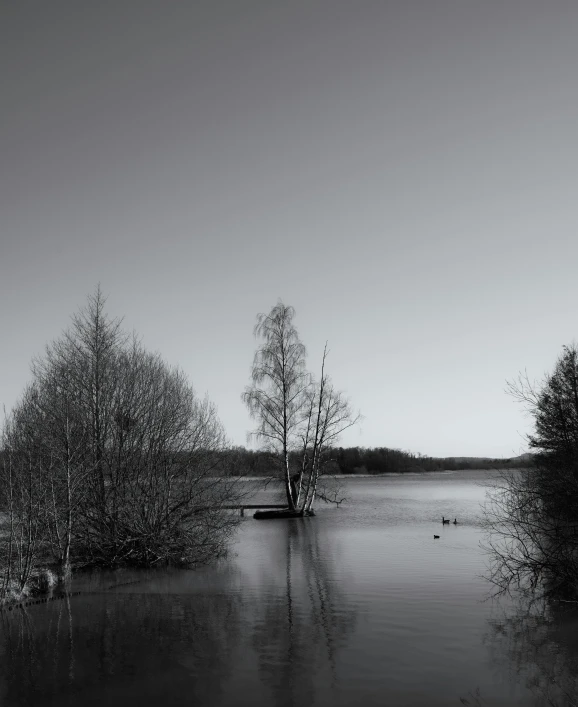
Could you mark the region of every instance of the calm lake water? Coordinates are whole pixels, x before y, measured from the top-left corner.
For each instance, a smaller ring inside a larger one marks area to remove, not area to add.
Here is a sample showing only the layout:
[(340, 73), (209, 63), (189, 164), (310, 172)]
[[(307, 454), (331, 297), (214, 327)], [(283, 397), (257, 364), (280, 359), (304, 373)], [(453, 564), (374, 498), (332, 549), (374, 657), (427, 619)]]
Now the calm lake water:
[[(213, 567), (192, 571), (107, 572), (77, 578), (72, 590), (82, 592), (76, 597), (0, 614), (0, 706), (19, 705), (212, 705), (290, 706), (327, 705), (460, 706), (462, 697), (472, 705), (571, 705), (576, 694), (578, 617), (569, 604), (544, 617), (522, 618), (514, 603), (484, 601), (491, 587), (481, 578), (486, 560), (480, 548), (480, 508), (488, 471), (343, 479), (345, 501), (340, 508), (320, 506), (316, 518), (278, 521), (255, 521), (249, 516), (242, 522), (229, 559)], [(458, 519), (459, 525), (441, 526), (441, 515)]]

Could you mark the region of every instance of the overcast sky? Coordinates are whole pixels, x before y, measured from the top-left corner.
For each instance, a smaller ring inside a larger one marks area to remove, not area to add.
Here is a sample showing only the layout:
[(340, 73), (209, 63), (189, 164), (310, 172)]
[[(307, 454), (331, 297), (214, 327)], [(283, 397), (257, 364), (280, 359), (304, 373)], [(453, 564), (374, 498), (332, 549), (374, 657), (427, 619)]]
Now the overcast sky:
[(578, 338), (578, 81), (578, 2), (530, 0), (225, 1), (77, 0), (0, 2), (0, 402), (10, 409), (30, 379), (29, 363), (65, 326), (100, 281), (110, 315), (124, 316), (126, 327), (141, 334), (143, 343), (186, 371), (198, 392), (214, 400), (233, 444), (244, 444), (252, 424), (240, 398), (248, 379), (255, 343), (252, 332), (257, 312), (268, 311), (280, 297), (297, 310), (295, 321), (316, 371), (326, 338), (330, 344), (329, 373), (366, 418), (359, 427), (343, 435), (342, 445), (397, 447), (430, 455), (512, 456), (526, 450), (523, 436), (531, 427), (521, 408), (504, 393), (505, 383), (525, 367), (533, 378), (551, 369), (564, 344)]

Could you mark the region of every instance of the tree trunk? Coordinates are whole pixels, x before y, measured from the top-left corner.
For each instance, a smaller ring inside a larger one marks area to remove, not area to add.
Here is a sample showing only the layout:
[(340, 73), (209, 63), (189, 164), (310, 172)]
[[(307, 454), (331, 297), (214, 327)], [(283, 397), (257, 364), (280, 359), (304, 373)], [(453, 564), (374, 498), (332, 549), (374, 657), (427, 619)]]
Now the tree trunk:
[(58, 577), (58, 581), (65, 584), (69, 584), (71, 580), (72, 574), (72, 570), (70, 560), (70, 546), (68, 545), (62, 558), (59, 564)]
[(288, 506), (291, 510), (295, 510), (295, 506), (291, 490), (291, 480), (289, 468), (289, 460), (288, 451), (286, 446), (284, 446), (283, 454), (284, 456), (284, 473), (285, 487)]

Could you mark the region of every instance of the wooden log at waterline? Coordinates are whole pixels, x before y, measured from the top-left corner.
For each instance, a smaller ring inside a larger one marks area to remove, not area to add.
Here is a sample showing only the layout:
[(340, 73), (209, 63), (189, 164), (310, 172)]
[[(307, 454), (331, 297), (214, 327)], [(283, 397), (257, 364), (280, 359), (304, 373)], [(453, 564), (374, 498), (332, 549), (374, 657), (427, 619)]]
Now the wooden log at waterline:
[(300, 518), (315, 515), (314, 511), (306, 512), (306, 513), (300, 510), (292, 510), (288, 508), (281, 510), (272, 510), (258, 511), (253, 515), (254, 519), (271, 519), (294, 518)]

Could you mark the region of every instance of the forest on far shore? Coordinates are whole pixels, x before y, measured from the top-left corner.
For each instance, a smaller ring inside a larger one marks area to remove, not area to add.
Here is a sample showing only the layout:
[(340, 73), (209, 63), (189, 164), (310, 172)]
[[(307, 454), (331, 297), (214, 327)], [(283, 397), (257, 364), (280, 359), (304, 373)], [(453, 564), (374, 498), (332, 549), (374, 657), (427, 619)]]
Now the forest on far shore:
[[(527, 468), (531, 463), (531, 455), (523, 455), (511, 458), (464, 457), (446, 457), (442, 458), (425, 456), (401, 450), (384, 447), (373, 448), (351, 447), (347, 448), (337, 447), (326, 451), (323, 469), (323, 474), (369, 474), (400, 473), (449, 470), (454, 471), (458, 470), (508, 468)], [(270, 452), (249, 450), (242, 446), (235, 446), (223, 452), (228, 459), (227, 466), (235, 476), (269, 476), (278, 462)], [(291, 466), (297, 471), (300, 457), (296, 454), (290, 454)]]

